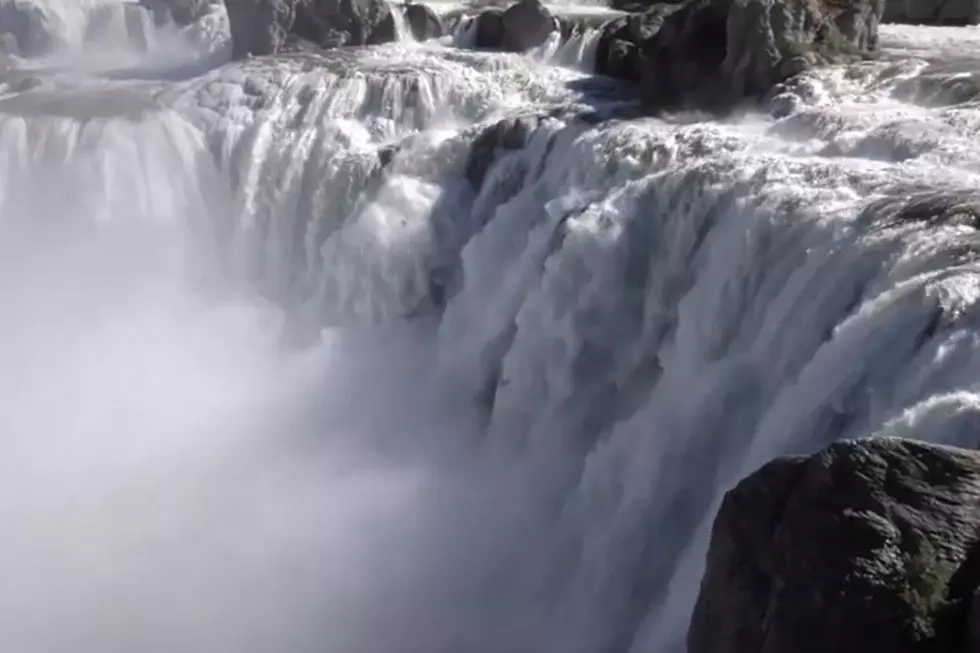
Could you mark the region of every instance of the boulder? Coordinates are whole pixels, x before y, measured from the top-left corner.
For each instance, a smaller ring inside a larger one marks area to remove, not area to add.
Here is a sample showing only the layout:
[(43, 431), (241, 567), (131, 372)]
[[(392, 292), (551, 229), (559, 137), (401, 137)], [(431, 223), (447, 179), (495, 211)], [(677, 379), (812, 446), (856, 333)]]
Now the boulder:
[(598, 48), (597, 71), (630, 79), (641, 78), (645, 97), (652, 104), (663, 107), (694, 105), (706, 108), (722, 108), (743, 97), (759, 98), (775, 85), (817, 63), (839, 62), (858, 58), (877, 48), (877, 29), (883, 9), (883, 0), (688, 0), (682, 3), (663, 2), (653, 5), (640, 16), (614, 21), (606, 26)]
[(441, 37), (445, 32), (444, 27), (440, 18), (432, 9), (425, 5), (413, 3), (406, 6), (405, 11), (405, 18), (415, 40), (420, 41)]
[(841, 651), (892, 651), (904, 653), (965, 653), (980, 650), (980, 602), (975, 600), (980, 582), (980, 453), (892, 438), (835, 443), (815, 456), (778, 458), (745, 479), (726, 495), (713, 526), (706, 568), (688, 634), (688, 653), (837, 653)]
[(887, 0), (883, 17), (884, 22), (938, 25), (954, 25), (959, 26), (980, 24), (980, 0)]
[(372, 44), (394, 40), (394, 23), (388, 3), (383, 0), (225, 0), (232, 36), (234, 57), (273, 54), (283, 49), (287, 42), (298, 40), (323, 48)]
[(474, 20), (476, 21), (475, 34), (475, 47), (482, 49), (499, 49), (503, 41), (503, 29), (502, 16), (503, 12), (497, 9), (491, 9), (481, 12)]
[(507, 9), (501, 16), (503, 35), (501, 46), (504, 50), (514, 52), (524, 52), (538, 46), (542, 45), (558, 27), (556, 20), (549, 10), (538, 0), (522, 0)]
[(477, 16), (476, 39), (476, 47), (514, 52), (523, 52), (543, 44), (554, 30), (558, 29), (558, 22), (548, 9), (538, 0), (522, 0), (502, 12), (494, 9), (484, 11)]

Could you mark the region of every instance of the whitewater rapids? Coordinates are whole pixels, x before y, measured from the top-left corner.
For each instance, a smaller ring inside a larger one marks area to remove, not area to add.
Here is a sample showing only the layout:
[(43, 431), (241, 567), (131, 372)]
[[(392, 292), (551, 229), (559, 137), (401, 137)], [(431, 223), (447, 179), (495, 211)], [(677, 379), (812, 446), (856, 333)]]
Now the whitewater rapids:
[(119, 2), (45, 4), (59, 50), (45, 59), (7, 59), (0, 67), (0, 558), (0, 651), (32, 653), (677, 653), (695, 600), (711, 520), (724, 490), (775, 454), (813, 451), (834, 439), (890, 434), (974, 447), (980, 414), (980, 237), (980, 61), (966, 56), (980, 37), (974, 28), (883, 28), (883, 60), (817, 71), (776, 92), (765, 109), (719, 120), (693, 115), (635, 119), (630, 89), (586, 74), (597, 36), (591, 31), (524, 56), (469, 51), (465, 24), (444, 40), (229, 63), (227, 25), (219, 8), (189, 28), (118, 18)]

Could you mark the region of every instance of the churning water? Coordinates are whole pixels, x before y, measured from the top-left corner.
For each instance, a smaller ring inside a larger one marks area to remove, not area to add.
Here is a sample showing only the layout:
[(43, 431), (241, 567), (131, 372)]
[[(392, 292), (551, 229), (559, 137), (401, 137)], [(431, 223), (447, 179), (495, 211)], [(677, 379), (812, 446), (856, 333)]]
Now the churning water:
[(467, 51), (465, 25), (442, 41), (226, 64), (228, 32), (220, 9), (189, 28), (147, 22), (132, 5), (48, 1), (42, 8), (59, 48), (43, 58), (6, 61), (0, 82), (0, 651), (35, 653), (671, 653), (681, 650), (713, 514), (724, 490), (773, 455), (813, 450), (834, 439), (891, 433), (975, 447), (980, 411), (980, 240), (976, 231), (980, 201), (980, 64), (962, 56), (976, 29), (884, 28), (884, 60), (814, 72), (771, 98), (772, 115), (754, 112), (719, 121), (691, 115), (624, 120), (632, 105), (625, 88), (584, 74), (596, 37), (590, 32), (524, 56)]

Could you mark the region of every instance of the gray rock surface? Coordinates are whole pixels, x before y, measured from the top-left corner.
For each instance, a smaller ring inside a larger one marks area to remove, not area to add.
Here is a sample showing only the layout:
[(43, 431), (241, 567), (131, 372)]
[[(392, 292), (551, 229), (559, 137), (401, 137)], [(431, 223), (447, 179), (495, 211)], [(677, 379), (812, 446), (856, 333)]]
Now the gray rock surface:
[(713, 528), (706, 569), (688, 635), (688, 653), (838, 653), (842, 651), (891, 651), (905, 653), (965, 653), (980, 650), (980, 606), (975, 599), (980, 576), (980, 453), (891, 438), (838, 443), (813, 456), (776, 459), (742, 481), (726, 495)]
[(980, 0), (887, 0), (884, 15), (884, 22), (941, 25), (972, 25), (980, 23)]
[(264, 55), (279, 52), (289, 42), (299, 40), (323, 48), (380, 43), (394, 39), (394, 27), (389, 6), (384, 0), (225, 0), (232, 34), (233, 56), (239, 58), (248, 55)]
[(711, 108), (726, 107), (742, 97), (760, 97), (776, 84), (814, 64), (851, 60), (867, 54), (877, 47), (877, 29), (884, 8), (883, 0), (688, 0), (684, 2), (662, 2), (651, 5), (643, 14), (607, 24), (598, 48), (597, 71), (626, 79), (641, 79), (646, 100), (657, 106), (695, 105)]

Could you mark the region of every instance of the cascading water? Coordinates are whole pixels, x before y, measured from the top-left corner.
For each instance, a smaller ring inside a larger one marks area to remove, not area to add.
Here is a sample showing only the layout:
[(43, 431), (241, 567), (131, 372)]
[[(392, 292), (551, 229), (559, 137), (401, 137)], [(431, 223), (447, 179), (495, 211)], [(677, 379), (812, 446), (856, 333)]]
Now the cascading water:
[(775, 454), (811, 451), (834, 439), (892, 434), (976, 447), (980, 275), (977, 62), (931, 62), (974, 34), (970, 30), (884, 27), (886, 59), (809, 73), (771, 100), (775, 112), (708, 121), (692, 115), (635, 119), (629, 89), (582, 72), (596, 41), (592, 32), (521, 55), (467, 51), (447, 39), (217, 65), (228, 52), (225, 17), (210, 15), (160, 48), (137, 47), (108, 68), (104, 56), (81, 49), (55, 66), (28, 59), (0, 72), (0, 386), (0, 521), (0, 649), (22, 653), (501, 653), (681, 652), (713, 514), (725, 489)]

